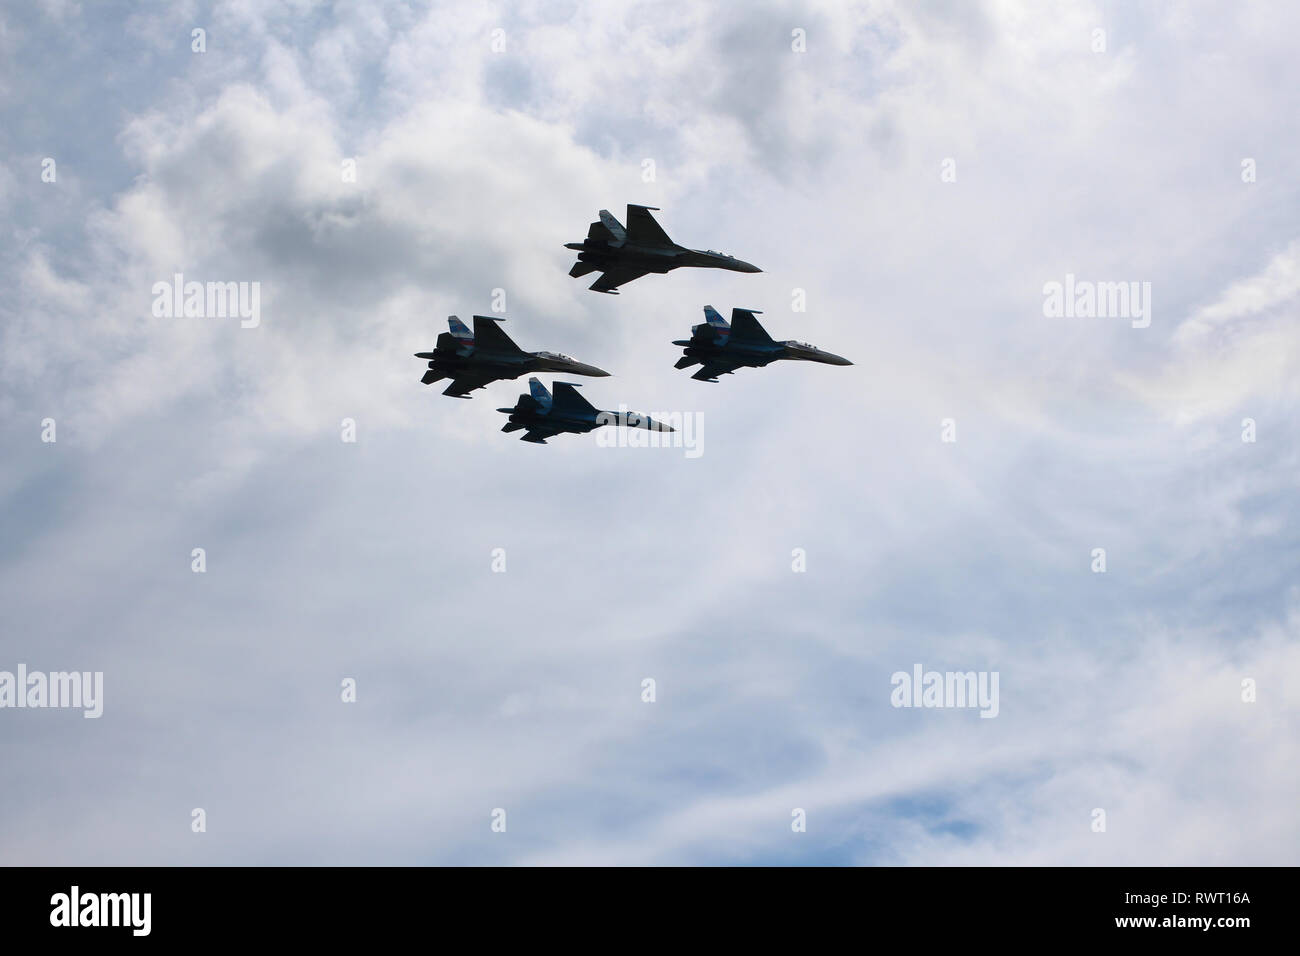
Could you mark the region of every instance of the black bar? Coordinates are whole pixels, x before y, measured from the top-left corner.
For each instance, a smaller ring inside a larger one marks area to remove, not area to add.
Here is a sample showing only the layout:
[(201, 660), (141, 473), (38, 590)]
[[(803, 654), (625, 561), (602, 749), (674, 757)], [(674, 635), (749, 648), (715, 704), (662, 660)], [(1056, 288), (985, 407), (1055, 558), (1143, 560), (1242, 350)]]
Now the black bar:
[[(76, 933), (77, 942), (123, 939), (230, 941), (266, 940), (399, 942), (415, 931), (443, 932), (468, 927), (497, 940), (515, 935), (538, 946), (558, 933), (592, 934), (599, 926), (613, 949), (669, 943), (700, 932), (759, 943), (778, 935), (846, 933), (864, 945), (880, 943), (900, 931), (915, 944), (1128, 938), (1140, 944), (1202, 940), (1221, 945), (1278, 934), (1287, 924), (1286, 904), (1295, 875), (1292, 869), (1242, 868), (870, 868), (561, 869), (277, 868), (1, 868), (0, 918), (7, 941), (34, 939), (53, 942)], [(143, 895), (130, 910), (121, 896), (107, 900), (106, 919), (119, 909), (119, 927), (51, 925), (70, 914), (73, 886), (87, 920), (101, 909), (101, 894), (149, 894), (148, 935), (143, 935)]]

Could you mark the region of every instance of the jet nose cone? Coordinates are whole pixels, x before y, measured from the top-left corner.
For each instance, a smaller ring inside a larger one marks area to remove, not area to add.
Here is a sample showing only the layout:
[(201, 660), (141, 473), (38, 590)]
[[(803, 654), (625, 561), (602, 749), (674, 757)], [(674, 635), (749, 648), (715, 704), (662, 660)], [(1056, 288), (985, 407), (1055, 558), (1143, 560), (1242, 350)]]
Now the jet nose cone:
[(572, 362), (566, 370), (574, 374), (582, 375), (592, 377), (610, 377), (610, 373), (597, 367), (578, 362)]
[(756, 266), (750, 263), (742, 261), (737, 261), (737, 271), (748, 273), (760, 273), (763, 271)]
[(840, 366), (850, 366), (855, 363), (841, 356), (830, 353), (823, 353), (825, 363)]
[(647, 415), (641, 415), (632, 413), (622, 422), (630, 427), (638, 428), (646, 430), (664, 432), (672, 432), (676, 429), (665, 423), (652, 418)]

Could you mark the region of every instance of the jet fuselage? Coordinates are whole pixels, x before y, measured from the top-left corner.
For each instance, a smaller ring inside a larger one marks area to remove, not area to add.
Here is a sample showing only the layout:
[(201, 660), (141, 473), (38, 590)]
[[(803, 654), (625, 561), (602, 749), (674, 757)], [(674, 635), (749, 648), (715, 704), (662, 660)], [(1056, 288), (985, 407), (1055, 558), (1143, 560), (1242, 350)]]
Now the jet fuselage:
[(749, 367), (763, 367), (777, 360), (801, 360), (833, 365), (845, 366), (853, 364), (847, 359), (804, 343), (791, 340), (771, 343), (737, 341), (733, 339), (722, 343), (704, 344), (691, 340), (674, 340), (673, 344), (683, 347), (685, 356), (705, 361), (709, 359), (723, 356)]
[(762, 272), (758, 267), (737, 258), (708, 250), (694, 250), (675, 245), (671, 247), (627, 244), (620, 246), (597, 240), (587, 240), (581, 243), (567, 243), (565, 247), (578, 252), (578, 261), (591, 266), (594, 271), (607, 271), (617, 266), (633, 266), (647, 273), (663, 274), (681, 267), (715, 268), (745, 273)]
[(529, 379), (530, 393), (520, 395), (514, 407), (496, 409), (509, 417), (502, 431), (509, 432), (527, 429), (522, 440), (545, 444), (547, 438), (562, 433), (587, 433), (605, 425), (617, 425), (659, 431), (674, 431), (670, 426), (655, 421), (648, 416), (624, 410), (616, 412), (597, 409), (577, 394), (575, 384), (556, 382), (554, 395), (548, 391), (535, 376)]
[(417, 357), (429, 359), (429, 369), (442, 373), (438, 377), (457, 377), (457, 373), (480, 371), (491, 374), (494, 379), (512, 379), (531, 372), (567, 373), (595, 377), (607, 377), (609, 373), (590, 365), (557, 355), (541, 353), (508, 353), (474, 348), (466, 354), (461, 354), (461, 350), (437, 350), (432, 353), (417, 353)]

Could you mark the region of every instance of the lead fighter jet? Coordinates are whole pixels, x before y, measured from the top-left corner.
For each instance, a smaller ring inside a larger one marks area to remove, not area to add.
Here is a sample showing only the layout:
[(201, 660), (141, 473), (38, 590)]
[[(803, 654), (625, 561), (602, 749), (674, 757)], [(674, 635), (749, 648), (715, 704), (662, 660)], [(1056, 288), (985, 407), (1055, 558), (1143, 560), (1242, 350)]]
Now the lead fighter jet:
[(656, 207), (628, 204), (626, 229), (608, 210), (599, 210), (599, 220), (590, 224), (587, 239), (580, 243), (567, 243), (564, 247), (578, 251), (578, 260), (568, 274), (576, 278), (598, 270), (603, 273), (589, 288), (594, 291), (615, 294), (618, 286), (650, 273), (665, 273), (680, 267), (717, 268), (746, 273), (757, 273), (763, 271), (752, 264), (712, 250), (692, 250), (674, 243), (650, 214)]
[(529, 380), (530, 394), (521, 394), (514, 408), (500, 408), (496, 410), (510, 416), (502, 431), (509, 432), (526, 429), (521, 440), (544, 444), (546, 439), (561, 433), (586, 433), (604, 425), (622, 425), (656, 431), (673, 432), (674, 428), (634, 412), (599, 411), (579, 395), (574, 384), (562, 382), (554, 382), (554, 397), (535, 376)]
[(564, 354), (544, 351), (525, 352), (501, 329), (497, 318), (475, 315), (473, 332), (456, 316), (449, 316), (450, 331), (439, 334), (434, 352), (415, 353), (416, 357), (428, 360), (428, 369), (420, 380), (427, 385), (444, 378), (452, 378), (452, 382), (442, 394), (453, 397), (469, 398), (468, 392), (484, 387), (493, 381), (516, 378), (528, 372), (554, 372), (599, 377), (609, 376), (608, 372), (580, 362)]
[(693, 327), (691, 340), (675, 340), (672, 344), (684, 347), (684, 355), (674, 365), (679, 369), (698, 364), (703, 366), (692, 375), (693, 379), (717, 383), (717, 375), (730, 374), (739, 367), (763, 367), (774, 361), (785, 359), (813, 361), (831, 365), (848, 366), (854, 363), (842, 357), (793, 340), (775, 342), (755, 317), (756, 311), (734, 308), (730, 326), (712, 306), (704, 306), (706, 322)]

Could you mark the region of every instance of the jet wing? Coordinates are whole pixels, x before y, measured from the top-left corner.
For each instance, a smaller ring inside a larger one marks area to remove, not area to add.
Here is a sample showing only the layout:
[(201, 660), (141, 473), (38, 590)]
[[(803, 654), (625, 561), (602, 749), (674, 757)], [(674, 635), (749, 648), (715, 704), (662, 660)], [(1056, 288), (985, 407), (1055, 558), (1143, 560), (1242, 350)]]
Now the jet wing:
[(544, 444), (548, 438), (553, 437), (559, 433), (559, 430), (543, 425), (538, 424), (536, 425), (528, 426), (525, 434), (521, 436), (521, 440), (535, 443)]
[(651, 207), (629, 204), (627, 208), (627, 221), (626, 230), (628, 242), (643, 245), (658, 245), (671, 246), (675, 245), (666, 233), (650, 213)]
[(496, 376), (480, 372), (470, 372), (457, 376), (442, 394), (447, 396), (462, 398), (468, 397), (469, 392), (485, 387), (489, 383), (497, 380)]
[(589, 287), (590, 290), (615, 294), (614, 289), (621, 285), (648, 274), (648, 270), (629, 265), (617, 265), (603, 272), (598, 280)]
[(715, 380), (719, 375), (731, 373), (742, 365), (738, 363), (716, 358), (705, 361), (700, 368), (691, 377), (697, 380)]
[(499, 352), (512, 353), (521, 351), (515, 342), (502, 330), (499, 320), (492, 317), (475, 315), (473, 319), (474, 327), (474, 341), (476, 348)]

